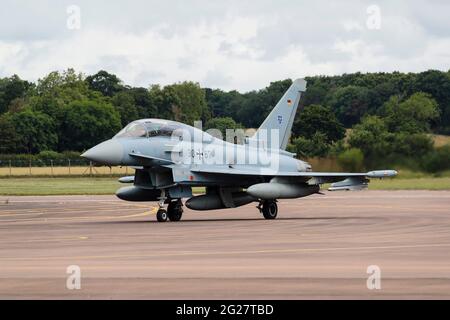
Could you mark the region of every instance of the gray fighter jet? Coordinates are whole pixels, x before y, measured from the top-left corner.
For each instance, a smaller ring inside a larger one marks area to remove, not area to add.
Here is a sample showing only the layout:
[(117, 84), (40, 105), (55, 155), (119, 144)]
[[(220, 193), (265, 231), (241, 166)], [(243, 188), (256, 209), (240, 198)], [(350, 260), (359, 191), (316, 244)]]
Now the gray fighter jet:
[[(275, 219), (278, 212), (277, 199), (299, 198), (320, 192), (320, 184), (331, 183), (329, 191), (366, 189), (370, 178), (392, 177), (398, 173), (394, 170), (382, 170), (360, 173), (324, 172), (314, 172), (308, 163), (295, 158), (295, 154), (286, 151), (293, 123), (302, 93), (306, 91), (306, 80), (297, 78), (252, 137), (247, 137), (232, 132), (232, 139), (223, 140), (218, 132), (204, 132), (196, 125), (195, 127), (173, 121), (157, 119), (144, 119), (131, 122), (114, 137), (86, 151), (82, 156), (98, 164), (129, 166), (135, 168), (135, 175), (118, 179), (123, 183), (129, 183), (134, 185), (119, 189), (115, 194), (121, 199), (128, 201), (158, 201), (159, 209), (156, 216), (158, 221), (180, 221), (183, 211), (183, 199), (188, 199), (184, 204), (189, 208), (195, 210), (210, 210), (239, 207), (254, 202), (258, 203), (257, 207), (265, 219)], [(206, 194), (193, 196), (192, 187), (205, 187)]]

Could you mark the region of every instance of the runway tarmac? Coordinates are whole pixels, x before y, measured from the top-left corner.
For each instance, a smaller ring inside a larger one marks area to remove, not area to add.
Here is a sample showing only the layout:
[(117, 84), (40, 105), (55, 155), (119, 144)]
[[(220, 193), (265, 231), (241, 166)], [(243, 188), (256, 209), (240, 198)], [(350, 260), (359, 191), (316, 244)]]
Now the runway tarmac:
[[(280, 201), (278, 218), (272, 221), (264, 220), (253, 204), (235, 209), (197, 213), (186, 208), (181, 222), (157, 223), (152, 207), (156, 203), (128, 203), (109, 196), (0, 197), (0, 299), (38, 298), (101, 299), (129, 298), (146, 299), (247, 299), (398, 298), (402, 299), (419, 298), (450, 299), (450, 191), (362, 191), (358, 192), (329, 192), (300, 199)], [(81, 290), (69, 290), (66, 286), (69, 265), (78, 265), (81, 271)], [(381, 289), (367, 289), (367, 267), (377, 265), (381, 273)]]

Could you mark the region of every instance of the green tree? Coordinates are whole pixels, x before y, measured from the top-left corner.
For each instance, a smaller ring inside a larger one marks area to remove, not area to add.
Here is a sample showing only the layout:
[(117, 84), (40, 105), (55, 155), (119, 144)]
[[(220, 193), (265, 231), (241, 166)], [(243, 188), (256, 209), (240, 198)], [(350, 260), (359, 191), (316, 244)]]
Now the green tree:
[(172, 110), (176, 120), (179, 121), (192, 124), (198, 120), (207, 121), (210, 116), (208, 112), (205, 95), (205, 91), (200, 87), (198, 83), (190, 82), (183, 82), (181, 83), (172, 85), (174, 92), (177, 97), (177, 103), (172, 105)]
[(338, 120), (330, 108), (319, 105), (310, 105), (299, 111), (300, 114), (296, 117), (293, 128), (294, 135), (298, 136), (302, 136), (310, 140), (317, 132), (323, 133), (325, 135), (327, 144), (343, 139), (345, 135), (345, 129), (342, 124)]
[(300, 103), (304, 106), (307, 106), (315, 104), (318, 105), (323, 105), (326, 101), (326, 99), (328, 91), (327, 86), (323, 83), (319, 81), (308, 81), (308, 86), (306, 91), (302, 96)]
[(383, 107), (382, 113), (389, 130), (392, 132), (403, 132), (412, 133), (429, 132), (431, 122), (436, 120), (439, 116), (439, 110), (436, 101), (428, 94), (420, 92), (414, 94), (401, 103), (399, 96), (392, 96), (389, 100)]
[(32, 109), (38, 111), (45, 113), (54, 119), (58, 124), (60, 121), (65, 107), (70, 103), (74, 101), (84, 100), (88, 99), (105, 100), (100, 93), (89, 89), (88, 85), (84, 82), (82, 74), (78, 73), (78, 75), (73, 69), (69, 69), (61, 73), (57, 71), (52, 72), (45, 77), (39, 80), (36, 89), (37, 94), (30, 98), (29, 104)]
[(286, 91), (292, 84), (292, 79), (286, 79), (286, 80), (271, 82), (269, 86), (261, 90), (249, 92), (245, 94), (240, 98), (237, 98), (236, 102), (232, 102), (233, 107), (237, 109), (235, 115), (235, 120), (241, 123), (248, 128), (255, 128), (259, 127), (270, 112), (278, 102)]
[(391, 153), (392, 149), (393, 134), (390, 133), (384, 121), (377, 116), (368, 116), (363, 119), (361, 123), (354, 126), (349, 136), (348, 141), (349, 147), (360, 149), (367, 158), (378, 158), (384, 155)]
[(75, 101), (69, 104), (65, 110), (62, 127), (60, 150), (70, 150), (83, 151), (97, 144), (114, 136), (121, 128), (120, 115), (114, 107), (110, 104), (89, 100), (83, 101)]
[(13, 153), (18, 152), (18, 146), (20, 142), (16, 131), (14, 125), (11, 120), (10, 114), (6, 113), (7, 114), (0, 115), (0, 154)]
[(43, 113), (29, 109), (27, 109), (21, 112), (10, 114), (10, 120), (14, 128), (14, 130), (19, 140), (16, 149), (18, 153), (22, 152), (35, 154), (43, 150), (53, 150), (57, 147), (58, 139), (55, 123), (53, 119), (47, 115)]
[(0, 114), (7, 112), (11, 103), (17, 99), (23, 99), (32, 88), (33, 86), (31, 82), (25, 81), (21, 79), (16, 74), (8, 78), (0, 79)]
[(47, 94), (54, 95), (58, 92), (57, 89), (70, 88), (78, 88), (78, 91), (86, 91), (87, 87), (83, 80), (83, 75), (80, 73), (76, 73), (74, 69), (70, 68), (62, 72), (56, 71), (51, 72), (43, 78), (39, 79), (36, 87), (36, 91), (38, 95), (45, 95)]
[(440, 121), (436, 121), (433, 125), (436, 125), (439, 133), (450, 134), (450, 73), (436, 70), (429, 70), (424, 72), (423, 72), (416, 75), (415, 80), (409, 93), (424, 92), (429, 94), (437, 101), (441, 116)]
[(111, 97), (118, 92), (124, 89), (121, 80), (115, 75), (107, 72), (101, 69), (100, 71), (93, 75), (86, 77), (85, 80), (91, 90), (94, 90), (99, 92), (105, 96)]
[(123, 91), (116, 94), (112, 99), (112, 103), (120, 115), (121, 123), (123, 127), (129, 123), (139, 118), (139, 113), (137, 108), (135, 102), (133, 95), (128, 91)]
[(218, 118), (213, 118), (207, 121), (204, 127), (204, 130), (215, 129), (219, 130), (221, 133), (223, 139), (227, 138), (226, 137), (226, 130), (229, 129), (238, 129), (243, 127), (241, 125), (236, 123), (232, 118), (228, 117), (216, 117)]
[(62, 158), (62, 154), (59, 153), (55, 151), (49, 150), (43, 150), (45, 151), (41, 151), (38, 155), (38, 157), (40, 160), (44, 160), (46, 161), (60, 159)]
[(14, 113), (23, 111), (28, 106), (28, 102), (26, 98), (16, 98), (10, 102), (8, 109), (9, 112)]
[(327, 139), (324, 133), (316, 132), (311, 139), (307, 139), (303, 137), (294, 138), (292, 142), (293, 147), (293, 151), (298, 155), (302, 157), (323, 157), (327, 155), (330, 148), (330, 146), (327, 142)]
[(436, 173), (441, 171), (450, 170), (450, 145), (446, 145), (441, 147), (433, 150), (428, 153), (422, 157), (422, 162), (421, 164), (423, 169), (428, 172)]
[(173, 88), (168, 86), (162, 88), (160, 85), (152, 85), (149, 90), (149, 92), (151, 103), (156, 109), (156, 113), (159, 118), (169, 119), (173, 120), (174, 116), (172, 112), (172, 106), (179, 104), (178, 97), (175, 92)]
[(347, 150), (346, 150), (340, 154), (339, 154), (337, 159), (339, 164), (344, 170), (356, 172), (361, 171), (364, 169), (364, 155), (362, 151), (360, 149), (356, 148), (351, 148)]
[[(361, 121), (362, 116), (377, 114), (386, 127), (380, 136), (363, 126), (356, 129), (351, 142), (363, 145), (361, 149), (364, 153), (366, 162), (375, 156), (383, 160), (392, 155), (401, 155), (411, 158), (418, 154), (430, 154), (430, 140), (424, 133), (429, 131), (450, 133), (450, 72), (430, 70), (420, 73), (356, 73), (337, 76), (323, 76), (307, 77), (308, 89), (300, 101), (301, 107), (306, 106), (294, 122), (294, 135), (301, 136), (311, 143), (316, 132), (324, 134), (329, 151), (339, 155), (344, 145), (338, 143), (343, 131), (339, 126), (339, 121), (348, 127)], [(0, 79), (0, 114), (7, 114), (0, 125), (9, 141), (13, 141), (11, 134), (15, 129), (10, 120), (13, 114), (21, 114), (28, 110), (38, 114), (45, 114), (51, 118), (60, 142), (67, 131), (64, 121), (70, 105), (75, 102), (86, 102), (103, 106), (113, 104), (120, 114), (123, 125), (137, 118), (159, 117), (190, 123), (201, 118), (205, 122), (212, 117), (229, 117), (247, 127), (258, 127), (293, 81), (289, 79), (270, 83), (266, 88), (245, 93), (234, 91), (227, 92), (216, 89), (203, 89), (197, 84), (190, 82), (179, 83), (163, 87), (153, 86), (149, 89), (129, 87), (123, 84), (118, 77), (105, 71), (87, 77), (70, 69), (61, 72), (52, 72), (40, 79), (34, 84), (15, 76)], [(3, 138), (2, 150), (11, 149), (7, 139)], [(331, 108), (338, 120), (333, 119), (327, 106)], [(64, 141), (64, 148), (72, 148)], [(57, 151), (63, 151), (61, 142)], [(360, 139), (365, 134), (369, 139)]]
[(362, 117), (367, 112), (369, 105), (369, 89), (357, 86), (347, 86), (345, 87), (340, 87), (331, 94), (328, 104), (336, 114), (339, 121), (347, 127), (350, 127), (354, 124), (358, 123)]
[(36, 88), (36, 95), (30, 97), (27, 104), (32, 110), (44, 113), (51, 117), (54, 121), (56, 127), (56, 131), (59, 138), (58, 151), (73, 150), (71, 145), (66, 142), (71, 139), (70, 135), (66, 137), (67, 131), (65, 119), (69, 106), (75, 102), (84, 102), (89, 101), (99, 106), (109, 105), (110, 97), (105, 97), (99, 92), (89, 89), (87, 82), (85, 82), (82, 73), (76, 73), (73, 69), (69, 69), (63, 72), (52, 72), (42, 79), (39, 79)]
[(236, 117), (236, 113), (239, 108), (239, 105), (242, 105), (243, 101), (242, 94), (236, 91), (225, 92), (219, 89), (213, 89), (205, 88), (205, 96), (209, 110), (210, 110), (213, 117)]
[(149, 90), (145, 88), (139, 87), (135, 87), (137, 88), (132, 88), (127, 91), (133, 96), (134, 102), (138, 112), (140, 118), (150, 118), (157, 117), (157, 106), (153, 102), (151, 98)]
[(411, 134), (406, 132), (395, 133), (391, 148), (393, 153), (410, 157), (417, 157), (419, 158), (423, 155), (428, 153), (433, 150), (434, 143), (431, 137), (423, 133), (415, 133)]
[(150, 95), (154, 105), (157, 106), (158, 114), (163, 118), (171, 119), (193, 125), (195, 121), (201, 120), (205, 121), (208, 120), (210, 116), (206, 101), (204, 89), (201, 88), (198, 83), (190, 82), (183, 82), (181, 83), (173, 84), (162, 88), (156, 85), (150, 88)]

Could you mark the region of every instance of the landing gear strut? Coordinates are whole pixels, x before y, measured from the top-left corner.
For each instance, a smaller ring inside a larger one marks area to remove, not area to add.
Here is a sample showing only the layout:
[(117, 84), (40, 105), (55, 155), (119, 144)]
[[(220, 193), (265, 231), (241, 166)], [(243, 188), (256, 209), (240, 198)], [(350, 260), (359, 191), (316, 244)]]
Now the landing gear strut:
[(277, 200), (265, 200), (261, 202), (260, 203), (258, 207), (258, 208), (263, 215), (265, 219), (270, 219), (268, 220), (275, 219), (277, 216), (278, 211), (278, 207), (276, 201)]
[(158, 223), (159, 222), (163, 222), (167, 221), (168, 217), (167, 212), (164, 208), (164, 205), (167, 199), (165, 189), (162, 189), (161, 192), (161, 197), (160, 195), (158, 204), (159, 208), (156, 215)]

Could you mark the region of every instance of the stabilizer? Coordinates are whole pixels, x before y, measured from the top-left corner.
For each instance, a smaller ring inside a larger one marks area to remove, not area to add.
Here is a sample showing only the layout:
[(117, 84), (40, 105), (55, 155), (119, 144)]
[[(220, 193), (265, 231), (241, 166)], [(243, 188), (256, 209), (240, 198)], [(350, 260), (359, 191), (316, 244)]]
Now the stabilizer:
[(292, 84), (265, 120), (252, 138), (253, 139), (257, 139), (259, 144), (263, 144), (265, 148), (274, 149), (280, 149), (285, 150), (287, 146), (290, 137), (293, 124), (297, 109), (300, 101), (301, 93), (306, 91), (306, 86), (307, 82), (303, 79), (297, 79)]

